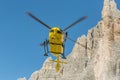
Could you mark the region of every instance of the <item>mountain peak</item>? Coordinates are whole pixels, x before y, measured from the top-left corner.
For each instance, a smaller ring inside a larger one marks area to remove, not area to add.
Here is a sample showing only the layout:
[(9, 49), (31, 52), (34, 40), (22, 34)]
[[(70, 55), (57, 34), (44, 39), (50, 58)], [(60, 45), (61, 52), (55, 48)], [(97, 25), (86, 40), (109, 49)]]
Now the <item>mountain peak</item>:
[(117, 7), (117, 3), (116, 5), (115, 0), (104, 0), (104, 3), (102, 12), (102, 16), (103, 20), (105, 18), (112, 17), (110, 18), (115, 18), (120, 17), (120, 12)]

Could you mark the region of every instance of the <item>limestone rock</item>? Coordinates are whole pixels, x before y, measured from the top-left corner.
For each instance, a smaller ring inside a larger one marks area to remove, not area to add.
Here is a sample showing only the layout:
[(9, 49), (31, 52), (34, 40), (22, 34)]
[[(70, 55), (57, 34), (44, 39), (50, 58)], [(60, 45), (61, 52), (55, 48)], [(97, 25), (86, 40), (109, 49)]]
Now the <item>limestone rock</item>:
[(120, 12), (117, 8), (117, 6), (114, 0), (104, 0), (104, 4), (102, 12), (102, 18), (109, 17), (116, 18), (120, 17)]

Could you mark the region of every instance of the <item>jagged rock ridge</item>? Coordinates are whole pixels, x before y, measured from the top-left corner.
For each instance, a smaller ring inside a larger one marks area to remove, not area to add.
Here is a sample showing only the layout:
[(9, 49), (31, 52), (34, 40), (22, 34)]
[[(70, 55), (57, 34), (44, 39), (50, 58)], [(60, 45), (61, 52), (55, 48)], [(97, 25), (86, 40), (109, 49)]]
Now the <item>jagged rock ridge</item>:
[[(84, 35), (77, 39), (77, 41), (82, 45), (75, 44), (75, 45), (70, 55), (67, 56), (67, 62), (70, 64), (65, 65), (63, 64), (61, 69), (58, 74), (55, 71), (55, 64), (48, 61), (52, 58), (48, 58), (45, 62), (43, 66), (40, 70), (34, 72), (31, 76), (29, 80), (120, 80), (120, 12), (117, 8), (116, 4), (114, 0), (104, 0), (104, 6), (102, 12), (102, 20), (98, 22), (98, 24), (93, 28), (89, 30), (87, 36)], [(25, 78), (23, 79), (25, 80)], [(22, 80), (21, 78), (20, 80)]]

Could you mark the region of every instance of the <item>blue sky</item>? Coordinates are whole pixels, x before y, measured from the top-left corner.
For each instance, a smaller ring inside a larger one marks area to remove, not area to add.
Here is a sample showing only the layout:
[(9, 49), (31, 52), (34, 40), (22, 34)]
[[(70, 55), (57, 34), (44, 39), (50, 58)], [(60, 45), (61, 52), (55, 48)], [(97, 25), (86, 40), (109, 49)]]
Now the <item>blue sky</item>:
[[(101, 12), (103, 5), (103, 0), (0, 0), (0, 79), (3, 80), (17, 80), (17, 78), (26, 76), (25, 77), (29, 78), (32, 73), (37, 70), (39, 70), (47, 57), (44, 57), (43, 54), (44, 53), (43, 48), (38, 45), (45, 40), (47, 38), (49, 30), (25, 14), (26, 10), (32, 13), (37, 17), (44, 21), (46, 23), (51, 26), (57, 26), (63, 29), (79, 18), (85, 15), (89, 18), (76, 25), (72, 28), (68, 30), (68, 35), (75, 40), (79, 37), (84, 34), (87, 34), (88, 29), (89, 29), (95, 26), (101, 19)], [(65, 54), (67, 55), (71, 52), (74, 45), (71, 41), (67, 40), (66, 45), (66, 49)], [(118, 4), (120, 4), (120, 0), (116, 0)], [(120, 5), (117, 6), (120, 8)]]

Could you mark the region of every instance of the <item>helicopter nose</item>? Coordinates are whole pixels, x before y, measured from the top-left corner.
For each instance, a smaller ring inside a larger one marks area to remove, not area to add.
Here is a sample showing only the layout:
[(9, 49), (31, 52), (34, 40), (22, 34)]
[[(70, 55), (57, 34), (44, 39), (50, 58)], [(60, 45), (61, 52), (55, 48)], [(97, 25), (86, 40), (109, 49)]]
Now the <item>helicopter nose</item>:
[(56, 32), (54, 32), (53, 34), (55, 37), (56, 33)]
[(51, 38), (54, 39), (54, 37)]
[(54, 36), (51, 36), (51, 39), (54, 39)]
[(55, 37), (56, 35), (56, 33), (54, 32), (52, 37)]

